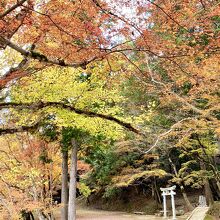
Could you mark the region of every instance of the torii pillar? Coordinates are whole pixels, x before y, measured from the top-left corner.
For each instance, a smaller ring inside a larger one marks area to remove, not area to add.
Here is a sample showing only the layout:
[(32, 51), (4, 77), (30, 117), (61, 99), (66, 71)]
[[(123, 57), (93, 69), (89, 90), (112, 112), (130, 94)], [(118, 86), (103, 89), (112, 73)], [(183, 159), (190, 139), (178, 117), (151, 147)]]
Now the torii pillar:
[(163, 200), (163, 204), (164, 218), (167, 218), (167, 211), (166, 200), (166, 196), (170, 195), (171, 197), (171, 204), (172, 208), (173, 220), (176, 220), (176, 213), (175, 206), (174, 195), (176, 195), (176, 193), (174, 191), (176, 188), (175, 184), (174, 186), (166, 188), (160, 188), (160, 189), (162, 192)]

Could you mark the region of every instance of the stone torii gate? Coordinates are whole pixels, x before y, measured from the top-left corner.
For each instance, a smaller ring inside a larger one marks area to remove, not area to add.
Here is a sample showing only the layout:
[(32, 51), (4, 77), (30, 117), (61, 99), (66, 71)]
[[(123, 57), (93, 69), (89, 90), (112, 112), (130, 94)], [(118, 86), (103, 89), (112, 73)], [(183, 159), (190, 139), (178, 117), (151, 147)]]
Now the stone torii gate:
[(169, 196), (170, 194), (171, 198), (172, 212), (173, 216), (173, 220), (176, 220), (176, 213), (175, 206), (174, 195), (176, 195), (176, 193), (174, 191), (176, 188), (175, 184), (174, 186), (166, 188), (160, 188), (160, 189), (162, 192), (163, 200), (163, 204), (164, 218), (167, 218), (167, 209), (166, 200), (166, 196)]

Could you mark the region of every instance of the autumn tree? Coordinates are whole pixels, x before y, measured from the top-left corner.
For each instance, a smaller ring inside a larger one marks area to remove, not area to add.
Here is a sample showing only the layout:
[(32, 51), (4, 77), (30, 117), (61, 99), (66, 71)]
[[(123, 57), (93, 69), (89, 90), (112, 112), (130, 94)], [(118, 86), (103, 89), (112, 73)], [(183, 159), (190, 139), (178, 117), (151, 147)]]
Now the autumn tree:
[[(95, 135), (100, 132), (109, 138), (117, 139), (124, 136), (122, 130), (118, 125), (122, 125), (129, 130), (138, 133), (139, 131), (126, 122), (124, 122), (124, 116), (122, 105), (123, 100), (118, 92), (117, 85), (114, 89), (110, 82), (106, 82), (104, 78), (108, 77), (110, 81), (115, 79), (114, 74), (111, 78), (107, 75), (109, 67), (107, 62), (99, 62), (87, 68), (87, 71), (75, 70), (68, 68), (63, 69), (52, 67), (48, 68), (29, 77), (25, 77), (18, 81), (16, 86), (12, 87), (10, 94), (11, 99), (10, 106), (13, 107), (8, 114), (13, 118), (18, 126), (24, 126), (28, 124), (34, 124), (41, 135), (49, 140), (60, 140), (62, 147), (63, 168), (62, 173), (63, 177), (62, 184), (62, 199), (64, 207), (63, 219), (67, 218), (67, 205), (68, 201), (67, 196), (68, 192), (68, 150), (73, 149), (71, 143), (75, 138), (80, 144), (80, 140), (77, 139), (77, 135), (71, 132), (78, 129), (84, 129), (91, 135)], [(6, 103), (1, 105), (4, 108), (9, 108)], [(68, 209), (73, 213), (72, 208), (72, 202)], [(92, 120), (84, 116), (97, 117)], [(75, 193), (70, 196), (69, 202), (71, 201)], [(75, 189), (74, 185), (71, 184), (70, 189)], [(117, 65), (112, 70), (118, 71)], [(107, 122), (106, 120), (116, 122), (116, 123)], [(128, 117), (127, 121), (132, 121)], [(70, 181), (74, 180), (74, 176)], [(76, 218), (72, 216), (70, 219)], [(110, 84), (112, 88), (110, 89)]]
[(30, 134), (21, 134), (19, 135), (7, 135), (1, 138), (1, 185), (3, 186), (1, 192), (1, 205), (5, 204), (2, 212), (1, 213), (4, 218), (13, 219), (25, 218), (29, 215), (36, 216), (40, 219), (53, 219), (53, 209), (58, 206), (53, 201), (53, 195), (56, 190), (58, 185), (60, 185), (60, 165), (61, 161), (59, 157), (59, 149), (55, 143), (51, 144), (41, 140), (37, 137)]
[[(0, 6), (0, 46), (2, 51), (2, 76), (0, 80), (1, 89), (6, 88), (1, 96), (8, 98), (9, 86), (17, 81), (21, 77), (40, 74), (42, 69), (46, 69), (45, 78), (51, 78), (47, 67), (61, 66), (64, 76), (67, 67), (80, 68), (81, 73), (80, 80), (86, 80), (90, 77), (90, 73), (83, 74), (83, 69), (89, 69), (88, 64), (93, 65), (95, 61), (104, 60), (109, 68), (110, 76), (114, 74), (112, 70), (112, 60), (123, 61), (127, 65), (121, 65), (116, 74), (127, 73), (132, 73), (136, 85), (140, 85), (141, 90), (149, 94), (148, 105), (144, 104), (138, 110), (126, 104), (127, 110), (135, 115), (151, 104), (150, 111), (151, 116), (150, 120), (143, 115), (146, 127), (142, 124), (138, 129), (131, 126), (129, 118), (126, 123), (114, 115), (117, 109), (97, 112), (102, 103), (91, 102), (99, 105), (90, 105), (82, 99), (79, 106), (73, 100), (63, 99), (51, 100), (35, 103), (40, 99), (36, 99), (31, 103), (22, 103), (25, 99), (14, 102), (1, 103), (2, 108), (13, 107), (28, 108), (33, 110), (59, 106), (63, 109), (69, 109), (80, 115), (93, 116), (114, 121), (135, 132), (143, 135), (147, 133), (149, 138), (143, 153), (147, 154), (159, 147), (167, 148), (170, 143), (175, 147), (185, 143), (197, 142), (200, 150), (199, 155), (212, 171), (218, 185), (219, 171), (213, 165), (213, 155), (209, 151), (209, 146), (219, 141), (219, 20), (219, 1), (203, 1), (199, 0), (187, 1), (166, 1), (162, 0), (150, 1), (99, 1), (95, 0), (77, 1), (42, 1), (41, 3), (28, 0), (6, 0)], [(21, 130), (28, 130), (40, 126), (35, 118), (42, 118), (43, 111), (25, 120), (20, 128), (1, 128), (0, 134), (11, 133)], [(9, 115), (14, 119), (9, 121), (13, 125), (17, 116), (11, 110)], [(206, 137), (204, 141), (204, 134), (211, 134), (212, 138)], [(201, 164), (202, 170), (207, 170), (206, 166)], [(26, 123), (31, 121), (37, 122), (31, 125)], [(61, 115), (62, 110), (55, 113)], [(208, 139), (210, 144), (204, 145)], [(12, 58), (8, 55), (13, 51)], [(61, 120), (60, 125), (65, 122)], [(125, 74), (123, 79), (127, 79)], [(71, 85), (71, 81), (66, 81)]]

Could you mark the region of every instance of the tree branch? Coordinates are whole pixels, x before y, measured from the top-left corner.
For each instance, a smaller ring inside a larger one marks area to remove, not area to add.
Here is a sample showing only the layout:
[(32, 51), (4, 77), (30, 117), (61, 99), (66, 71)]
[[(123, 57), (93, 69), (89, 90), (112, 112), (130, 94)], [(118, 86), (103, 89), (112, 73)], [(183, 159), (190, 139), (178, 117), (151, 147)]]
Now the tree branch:
[(146, 154), (153, 150), (156, 146), (157, 147), (158, 142), (165, 137), (181, 124), (183, 122), (194, 119), (190, 117), (182, 119), (181, 120), (172, 125), (170, 129), (163, 133), (159, 135), (154, 143), (148, 150), (144, 152)]
[(28, 58), (28, 57), (39, 61), (42, 62), (50, 64), (62, 66), (67, 67), (72, 67), (76, 68), (80, 67), (84, 68), (91, 62), (97, 59), (99, 57), (94, 57), (89, 60), (85, 60), (81, 62), (77, 63), (65, 63), (65, 61), (56, 60), (52, 60), (50, 59), (46, 56), (45, 55), (35, 51), (28, 51), (24, 49), (23, 48), (18, 46), (9, 40), (2, 36), (0, 36), (0, 43), (2, 43), (6, 45), (15, 50), (25, 57)]
[(15, 74), (18, 72), (27, 64), (28, 60), (26, 57), (15, 67), (11, 67), (0, 79), (0, 89), (4, 88), (9, 81), (16, 79), (18, 74)]
[(169, 14), (160, 6), (153, 1), (151, 0), (147, 0), (148, 2), (156, 7), (164, 13), (169, 19), (173, 21), (173, 23), (177, 24), (177, 25), (188, 32), (190, 32), (188, 30), (177, 21)]
[[(66, 109), (70, 111), (74, 112), (77, 114), (84, 115), (88, 117), (95, 117), (103, 119), (114, 122), (130, 131), (131, 131), (139, 135), (145, 136), (145, 134), (141, 131), (134, 127), (129, 123), (123, 121), (110, 115), (107, 115), (86, 110), (78, 109), (73, 106), (70, 106), (70, 105), (58, 102), (49, 102), (43, 103), (45, 102), (41, 102), (37, 103), (0, 103), (0, 109), (11, 108), (24, 109), (28, 109), (35, 110), (42, 109), (48, 107), (54, 107), (59, 108)], [(3, 128), (2, 132), (0, 128), (0, 134), (1, 136), (1, 132), (10, 133), (14, 133), (20, 131), (17, 129), (8, 129), (10, 130), (4, 129)], [(30, 126), (24, 126), (20, 128), (21, 131), (25, 131), (33, 128), (33, 126), (29, 127)]]
[(32, 8), (26, 6), (22, 6), (25, 8), (34, 12), (43, 16), (47, 17), (58, 30), (70, 36), (74, 39), (77, 39), (77, 36), (70, 33), (57, 24), (51, 17), (50, 15), (43, 13)]
[(19, 7), (23, 5), (22, 4), (26, 2), (28, 0), (20, 0), (22, 1), (17, 1), (17, 3), (10, 8), (6, 10), (6, 11), (1, 14), (0, 15), (0, 19), (1, 19), (6, 16), (14, 10)]
[(97, 0), (92, 0), (92, 1), (96, 6), (98, 8), (104, 13), (112, 16), (120, 20), (126, 24), (130, 26), (136, 30), (140, 35), (144, 35), (143, 34), (136, 25), (130, 22), (123, 17), (118, 15), (107, 9), (104, 9)]
[(168, 94), (172, 94), (175, 98), (175, 99), (179, 101), (183, 104), (185, 104), (188, 108), (192, 110), (196, 113), (200, 115), (209, 120), (214, 121), (215, 119), (211, 114), (209, 111), (205, 111), (198, 108), (189, 102), (184, 98), (175, 92), (170, 89), (166, 84), (160, 81), (154, 79), (153, 73), (149, 64), (149, 60), (147, 57), (146, 62), (148, 69), (152, 82), (153, 82), (164, 87), (164, 91), (168, 93)]
[(37, 123), (27, 126), (22, 126), (15, 128), (0, 128), (0, 135), (8, 134), (12, 134), (20, 132), (29, 131), (31, 131), (37, 129), (40, 124), (40, 122), (37, 122)]

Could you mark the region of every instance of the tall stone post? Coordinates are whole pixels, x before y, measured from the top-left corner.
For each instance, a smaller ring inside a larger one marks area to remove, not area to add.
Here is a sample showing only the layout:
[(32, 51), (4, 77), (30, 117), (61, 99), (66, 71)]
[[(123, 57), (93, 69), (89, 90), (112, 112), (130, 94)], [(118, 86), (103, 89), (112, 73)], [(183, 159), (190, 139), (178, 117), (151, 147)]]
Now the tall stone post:
[(162, 196), (163, 194), (163, 204), (164, 214), (164, 218), (167, 218), (167, 213), (166, 200), (166, 196), (163, 192)]
[(173, 220), (176, 220), (176, 216), (175, 203), (174, 198), (175, 192), (171, 192), (171, 202), (172, 208)]

